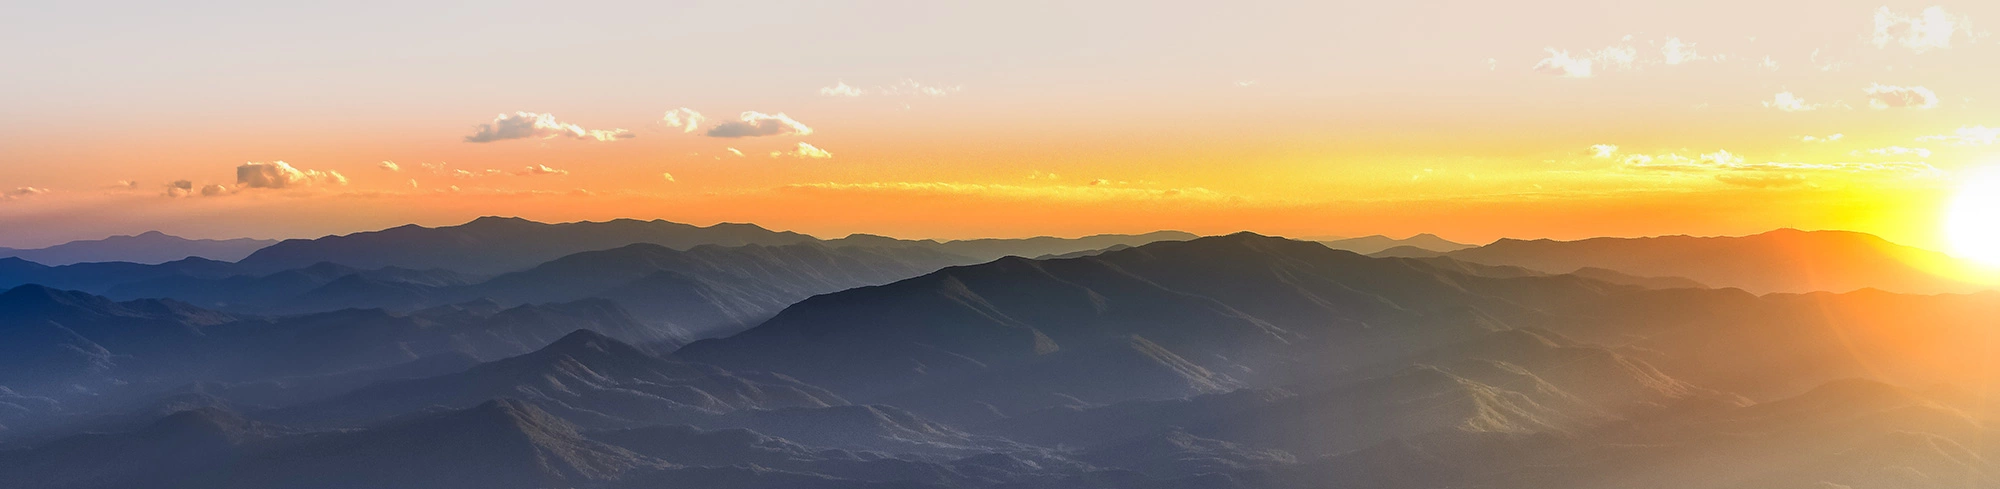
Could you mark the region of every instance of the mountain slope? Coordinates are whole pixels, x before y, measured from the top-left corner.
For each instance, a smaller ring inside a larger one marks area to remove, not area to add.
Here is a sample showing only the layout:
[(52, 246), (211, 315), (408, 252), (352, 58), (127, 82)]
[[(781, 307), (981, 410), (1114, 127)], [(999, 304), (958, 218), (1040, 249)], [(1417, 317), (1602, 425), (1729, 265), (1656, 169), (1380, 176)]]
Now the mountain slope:
[(1504, 239), (1485, 246), (1448, 253), (1451, 258), (1483, 264), (1519, 266), (1551, 273), (1567, 273), (1584, 268), (1601, 268), (1643, 277), (1683, 277), (1709, 286), (1741, 288), (1756, 293), (1830, 291), (1840, 293), (1868, 287), (1907, 293), (1967, 292), (1981, 287), (1958, 282), (1923, 271), (1923, 263), (1951, 263), (1951, 259), (1939, 253), (1898, 245), (1868, 234), (1837, 231), (1802, 231), (1786, 229), (1751, 236), (1735, 237), (1668, 236), (1645, 238), (1596, 238), (1574, 241)]

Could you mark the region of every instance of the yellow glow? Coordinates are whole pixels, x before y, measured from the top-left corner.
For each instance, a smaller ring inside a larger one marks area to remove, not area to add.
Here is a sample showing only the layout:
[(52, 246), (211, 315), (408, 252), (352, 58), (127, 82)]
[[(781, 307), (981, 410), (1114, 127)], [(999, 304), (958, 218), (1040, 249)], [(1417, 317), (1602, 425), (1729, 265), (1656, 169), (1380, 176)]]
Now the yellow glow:
[(2000, 265), (2000, 168), (1988, 168), (1972, 174), (1960, 187), (1947, 215), (1945, 225), (1949, 241), (1955, 253), (1963, 257), (1991, 265)]

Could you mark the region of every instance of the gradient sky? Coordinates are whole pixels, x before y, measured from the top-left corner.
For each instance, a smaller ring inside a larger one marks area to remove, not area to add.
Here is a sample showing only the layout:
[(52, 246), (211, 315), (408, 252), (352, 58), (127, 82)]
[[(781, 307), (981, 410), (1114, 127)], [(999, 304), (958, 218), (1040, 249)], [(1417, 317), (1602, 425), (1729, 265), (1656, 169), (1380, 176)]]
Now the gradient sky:
[(832, 237), (854, 232), (942, 238), (1184, 230), (1211, 234), (1245, 229), (1294, 236), (1434, 233), (1469, 243), (1505, 237), (1754, 233), (1780, 227), (1859, 230), (1942, 250), (1940, 217), (1962, 176), (2000, 158), (2000, 45), (1987, 26), (2000, 24), (2000, 2), (1562, 2), (348, 2), (299, 6), (264, 2), (14, 2), (0, 5), (0, 194), (0, 246), (33, 246), (155, 229), (192, 237), (307, 237), (415, 223), (452, 225), (482, 215), (515, 215), (545, 221), (657, 218), (693, 223), (749, 222)]

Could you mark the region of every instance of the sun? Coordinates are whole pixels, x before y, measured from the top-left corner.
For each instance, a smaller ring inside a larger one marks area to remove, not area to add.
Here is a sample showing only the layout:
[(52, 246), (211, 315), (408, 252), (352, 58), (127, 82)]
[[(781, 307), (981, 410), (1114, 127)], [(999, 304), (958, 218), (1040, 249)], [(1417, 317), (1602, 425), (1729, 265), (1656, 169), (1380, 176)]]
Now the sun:
[(2000, 266), (2000, 168), (1987, 168), (1972, 174), (1960, 187), (1947, 213), (1945, 225), (1948, 240), (1956, 255), (1989, 265)]

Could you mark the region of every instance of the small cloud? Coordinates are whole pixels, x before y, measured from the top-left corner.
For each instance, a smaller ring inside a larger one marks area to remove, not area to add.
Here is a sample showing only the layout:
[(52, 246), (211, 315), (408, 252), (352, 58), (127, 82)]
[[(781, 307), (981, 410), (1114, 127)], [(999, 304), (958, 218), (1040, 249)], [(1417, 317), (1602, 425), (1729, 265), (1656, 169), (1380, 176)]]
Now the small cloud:
[(1240, 80), (1233, 83), (1234, 86), (1238, 88), (1248, 88), (1256, 85), (1259, 82), (1255, 80)]
[(819, 93), (825, 96), (848, 97), (861, 97), (864, 93), (861, 89), (847, 85), (842, 80), (835, 85), (819, 89)]
[(0, 192), (0, 200), (12, 200), (37, 196), (45, 194), (50, 191), (43, 188), (24, 186)]
[(1499, 61), (1495, 58), (1488, 58), (1484, 61), (1489, 71), (1496, 71), (1499, 64)]
[(420, 185), (418, 181), (414, 179), (409, 179), (408, 183), (411, 188), (414, 189), (420, 188)]
[(730, 148), (726, 148), (726, 151), (737, 157), (743, 157), (744, 153), (737, 149), (732, 147), (728, 147)]
[(1105, 179), (1094, 179), (1087, 184), (1093, 186), (1100, 186), (1109, 183), (1109, 181)]
[(1809, 182), (1803, 175), (1793, 174), (1730, 173), (1722, 173), (1714, 176), (1715, 180), (1728, 184), (1756, 188), (1781, 188), (1805, 185)]
[(348, 184), (348, 179), (336, 171), (302, 170), (294, 167), (283, 161), (276, 161), (267, 163), (251, 162), (237, 167), (237, 184), (243, 188), (271, 188), (275, 189), (307, 186), (324, 183), (343, 185)]
[(568, 175), (570, 171), (557, 169), (544, 165), (533, 165), (524, 168), (523, 170), (516, 172), (516, 175), (532, 176), (535, 175)]
[(770, 157), (792, 157), (808, 159), (826, 159), (834, 157), (831, 153), (822, 149), (800, 141), (794, 150), (786, 151), (774, 151), (770, 153)]
[(884, 95), (916, 95), (936, 97), (941, 97), (962, 91), (963, 86), (956, 86), (946, 87), (922, 84), (913, 79), (903, 79), (894, 85), (880, 89)]
[(1661, 52), (1665, 63), (1669, 65), (1677, 65), (1693, 61), (1698, 61), (1708, 59), (1701, 56), (1695, 51), (1693, 43), (1688, 43), (1674, 37), (1669, 37), (1661, 44)]
[(168, 197), (184, 197), (192, 194), (194, 187), (193, 183), (188, 180), (178, 180), (166, 184), (166, 190), (164, 195)]
[(1560, 50), (1553, 48), (1547, 48), (1548, 57), (1541, 60), (1534, 66), (1534, 70), (1541, 73), (1571, 78), (1586, 78), (1593, 75), (1592, 60), (1585, 58), (1571, 57), (1567, 51)]
[(1032, 171), (1028, 178), (1031, 180), (1059, 180), (1060, 178), (1059, 174), (1050, 173), (1046, 173), (1039, 171)]
[(1838, 141), (1842, 139), (1845, 135), (1838, 133), (1837, 133), (1826, 136), (1802, 136), (1800, 141), (1811, 143), (1828, 143)]
[(1767, 108), (1773, 108), (1785, 112), (1799, 112), (1816, 110), (1825, 106), (1825, 104), (1812, 104), (1788, 91), (1776, 93), (1773, 100), (1763, 101), (1762, 105)]
[(1869, 97), (1869, 104), (1872, 108), (1879, 109), (1897, 108), (1928, 109), (1938, 106), (1939, 101), (1935, 93), (1923, 86), (1909, 86), (1909, 87), (1885, 85), (1876, 83), (1863, 90)]
[(661, 175), (666, 181), (671, 182), (677, 182), (676, 178), (670, 173), (666, 172), (662, 172)]
[(202, 187), (201, 191), (201, 195), (205, 197), (209, 197), (225, 195), (228, 191), (228, 187), (220, 184), (211, 184)]
[(113, 184), (110, 188), (124, 190), (135, 190), (140, 187), (140, 183), (132, 180), (120, 180)]
[(1990, 145), (2000, 142), (2000, 127), (1989, 128), (1982, 125), (1961, 126), (1951, 134), (1924, 136), (1917, 138), (1918, 141), (1934, 141), (1949, 142), (1960, 145)]
[(689, 108), (683, 107), (667, 111), (661, 121), (670, 127), (681, 128), (686, 133), (691, 133), (697, 130), (700, 123), (706, 119), (703, 115)]
[(1757, 65), (1761, 68), (1771, 71), (1776, 71), (1780, 68), (1779, 64), (1771, 56), (1765, 56), (1763, 60)]
[(1594, 158), (1607, 159), (1611, 158), (1618, 152), (1618, 146), (1609, 144), (1598, 144), (1590, 147), (1590, 152)]
[(378, 164), (378, 168), (392, 172), (399, 172), (401, 169), (400, 165), (392, 161), (383, 161)]
[(740, 114), (740, 121), (724, 122), (713, 127), (704, 134), (710, 137), (728, 138), (755, 137), (781, 135), (812, 135), (812, 129), (782, 113), (774, 114), (766, 114), (753, 111), (747, 111)]
[(586, 129), (576, 124), (558, 122), (552, 114), (524, 112), (511, 114), (499, 114), (491, 123), (478, 125), (475, 134), (465, 137), (463, 141), (478, 143), (517, 139), (549, 139), (559, 137), (565, 137), (573, 139), (588, 139), (603, 142), (636, 137), (625, 129), (597, 130)]
[(1871, 42), (1880, 49), (1892, 44), (1899, 45), (1920, 54), (1935, 49), (1949, 49), (1953, 40), (1963, 34), (1966, 38), (1973, 38), (1977, 35), (1970, 30), (1970, 20), (1967, 16), (1950, 14), (1941, 7), (1930, 7), (1915, 15), (1905, 15), (1895, 12), (1884, 6), (1874, 12)]

